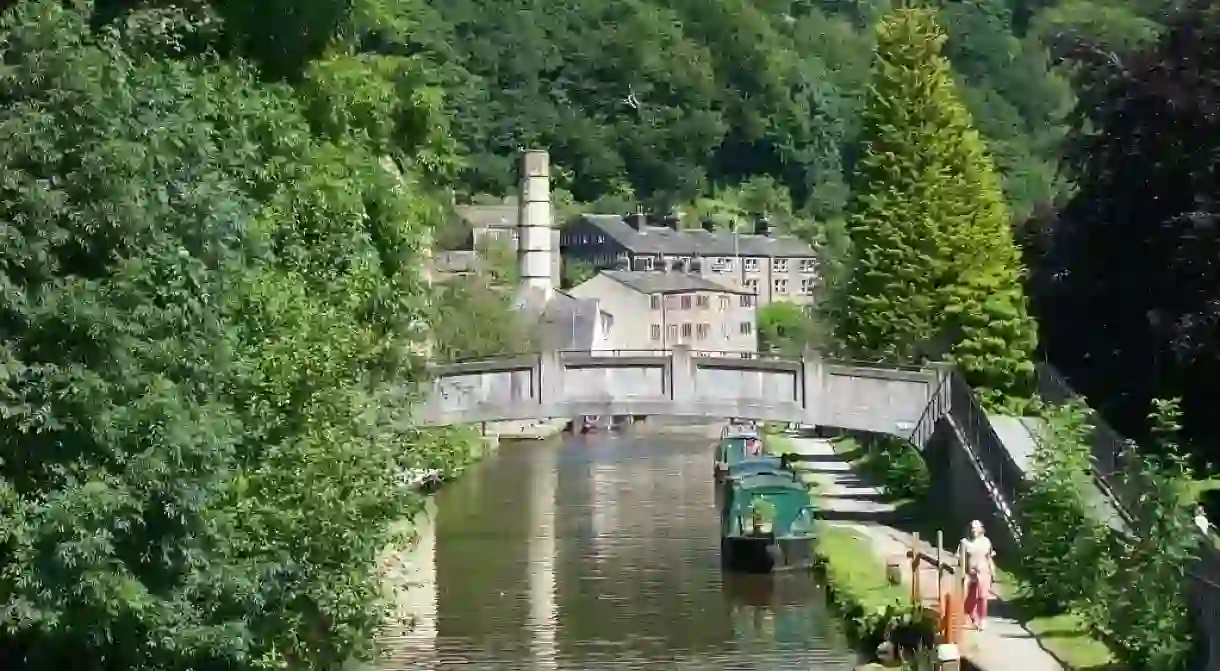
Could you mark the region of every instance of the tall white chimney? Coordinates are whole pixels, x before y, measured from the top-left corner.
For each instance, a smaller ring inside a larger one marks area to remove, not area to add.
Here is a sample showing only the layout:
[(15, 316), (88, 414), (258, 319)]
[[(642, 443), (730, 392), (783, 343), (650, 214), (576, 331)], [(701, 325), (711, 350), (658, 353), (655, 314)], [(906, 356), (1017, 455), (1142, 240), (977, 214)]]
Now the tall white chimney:
[(547, 151), (531, 150), (524, 153), (521, 166), (518, 230), (518, 262), (523, 290), (531, 290), (545, 301), (551, 300), (555, 288), (553, 278), (552, 218), (549, 178), (549, 155)]

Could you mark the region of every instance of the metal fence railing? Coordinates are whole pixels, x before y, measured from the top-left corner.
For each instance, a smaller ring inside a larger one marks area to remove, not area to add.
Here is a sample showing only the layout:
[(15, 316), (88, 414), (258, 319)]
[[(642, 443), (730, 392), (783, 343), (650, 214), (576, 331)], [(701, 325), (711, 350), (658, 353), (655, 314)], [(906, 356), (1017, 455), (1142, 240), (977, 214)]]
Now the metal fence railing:
[(957, 425), (969, 447), (973, 448), (975, 454), (992, 480), (997, 491), (1005, 500), (1010, 509), (1016, 505), (1025, 480), (1025, 474), (1015, 462), (1009, 449), (1003, 444), (975, 393), (959, 371), (953, 370), (949, 377), (950, 391), (949, 413)]
[[(1088, 422), (1092, 428), (1091, 449), (1094, 467), (1094, 479), (1102, 491), (1108, 495), (1119, 515), (1130, 525), (1145, 489), (1140, 479), (1137, 458), (1132, 442), (1124, 438), (1095, 411), (1090, 408)], [(1215, 668), (1214, 664), (1220, 664), (1220, 552), (1212, 536), (1203, 533), (1198, 553), (1186, 568), (1187, 584), (1185, 588), (1197, 631), (1203, 638), (1202, 650), (1210, 661), (1206, 668)], [(1078, 400), (1088, 406), (1085, 398), (1076, 392), (1060, 374), (1046, 363), (1038, 366), (1037, 392), (1044, 402), (1060, 405)]]

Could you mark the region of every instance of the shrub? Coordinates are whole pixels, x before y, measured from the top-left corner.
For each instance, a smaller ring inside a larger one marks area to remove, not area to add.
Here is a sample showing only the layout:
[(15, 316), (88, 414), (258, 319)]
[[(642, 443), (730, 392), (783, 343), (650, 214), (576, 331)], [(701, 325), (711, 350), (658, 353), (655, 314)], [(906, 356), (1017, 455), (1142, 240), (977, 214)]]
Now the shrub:
[(1092, 429), (1085, 420), (1087, 410), (1081, 402), (1046, 410), (1044, 423), (1032, 457), (1032, 478), (1019, 510), (1023, 534), (1022, 568), (1031, 584), (1040, 586), (1029, 595), (1035, 605), (1048, 612), (1065, 610), (1083, 605), (1098, 592), (1100, 576), (1096, 568), (1104, 552), (1108, 530), (1092, 515), (1085, 497), (1093, 486), (1091, 479), (1092, 458), (1089, 442)]

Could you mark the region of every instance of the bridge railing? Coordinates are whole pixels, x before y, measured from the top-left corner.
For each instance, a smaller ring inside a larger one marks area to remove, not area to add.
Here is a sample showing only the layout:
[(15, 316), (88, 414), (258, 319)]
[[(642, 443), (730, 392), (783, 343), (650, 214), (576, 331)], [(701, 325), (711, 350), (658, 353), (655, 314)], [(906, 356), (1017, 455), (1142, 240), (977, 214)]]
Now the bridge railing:
[[(1135, 464), (1131, 458), (1133, 454), (1131, 442), (1114, 429), (1090, 406), (1088, 422), (1093, 428), (1091, 436), (1091, 448), (1094, 478), (1101, 489), (1126, 508), (1131, 508), (1141, 495), (1140, 487), (1134, 475)], [(1050, 404), (1061, 405), (1075, 400), (1088, 401), (1082, 395), (1078, 394), (1054, 368), (1047, 364), (1040, 364), (1037, 369), (1037, 390), (1039, 397)]]
[(911, 432), (908, 440), (920, 450), (925, 449), (935, 433), (938, 423), (947, 412), (950, 399), (947, 393), (948, 387), (948, 375), (943, 375), (938, 377), (937, 383), (926, 406)]
[(1025, 480), (1026, 475), (1016, 463), (1010, 451), (1000, 439), (974, 391), (956, 368), (949, 375), (950, 393), (949, 414), (962, 432), (968, 448), (972, 449), (1008, 506), (1015, 508)]

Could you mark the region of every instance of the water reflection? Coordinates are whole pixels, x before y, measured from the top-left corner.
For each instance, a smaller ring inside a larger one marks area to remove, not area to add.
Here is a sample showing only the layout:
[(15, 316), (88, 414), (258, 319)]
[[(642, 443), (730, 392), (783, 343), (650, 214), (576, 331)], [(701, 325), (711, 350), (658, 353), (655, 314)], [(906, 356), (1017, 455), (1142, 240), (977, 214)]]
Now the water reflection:
[(707, 438), (638, 435), (576, 437), (559, 446), (510, 445), (438, 495), (435, 534), (435, 606), (432, 623), (423, 623), (416, 646), (401, 644), (393, 669), (622, 669), (645, 668), (714, 669), (852, 669), (854, 660), (825, 610), (823, 593), (805, 573), (779, 576), (722, 576), (719, 567), (719, 539)]

